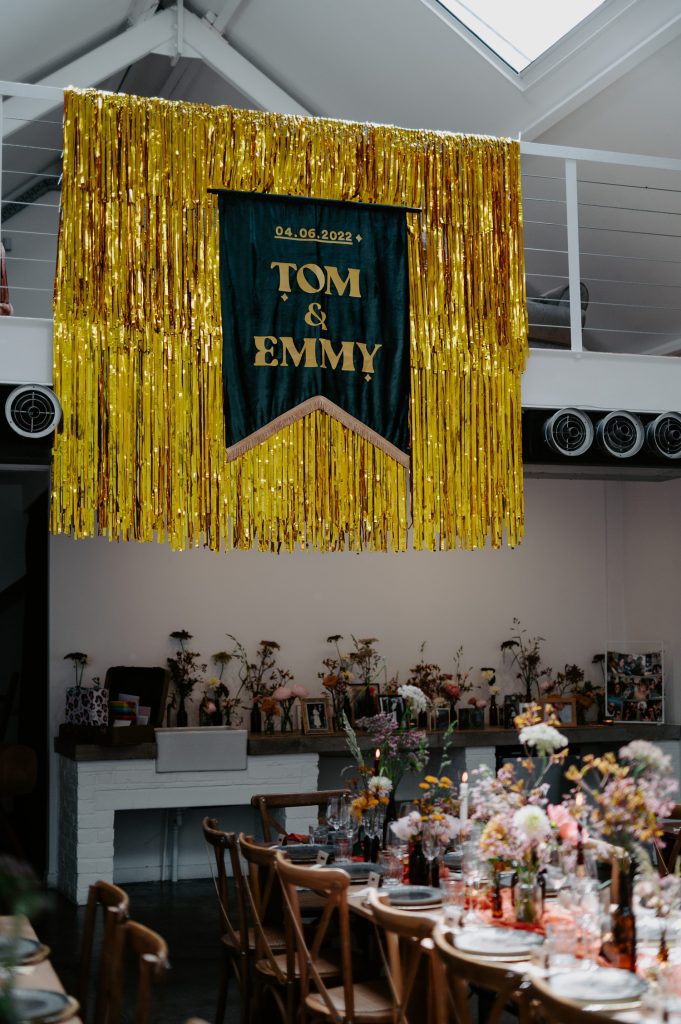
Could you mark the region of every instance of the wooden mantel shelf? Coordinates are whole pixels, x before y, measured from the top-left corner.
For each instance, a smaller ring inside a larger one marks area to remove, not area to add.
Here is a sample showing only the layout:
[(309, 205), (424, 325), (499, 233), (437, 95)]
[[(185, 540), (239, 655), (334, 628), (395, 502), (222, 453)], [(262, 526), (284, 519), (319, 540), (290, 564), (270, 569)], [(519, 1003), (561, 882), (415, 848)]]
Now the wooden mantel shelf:
[[(609, 725), (590, 725), (564, 729), (571, 748), (578, 746), (596, 746), (615, 748), (634, 739), (645, 739), (653, 742), (681, 740), (681, 725), (658, 725), (617, 723)], [(268, 736), (249, 733), (248, 754), (252, 756), (265, 755), (317, 753), (323, 756), (350, 758), (344, 735), (279, 734)], [(74, 761), (107, 761), (151, 759), (156, 758), (156, 743), (145, 743), (134, 746), (107, 746), (92, 744), (82, 744), (57, 738), (54, 742), (55, 752)], [(452, 734), (451, 745), (455, 748), (482, 747), (518, 747), (518, 738), (516, 730), (485, 729), (481, 730), (457, 730)], [(433, 752), (442, 749), (443, 733), (433, 732), (428, 735), (429, 747)], [(361, 750), (370, 750), (372, 746), (370, 736), (358, 734)]]

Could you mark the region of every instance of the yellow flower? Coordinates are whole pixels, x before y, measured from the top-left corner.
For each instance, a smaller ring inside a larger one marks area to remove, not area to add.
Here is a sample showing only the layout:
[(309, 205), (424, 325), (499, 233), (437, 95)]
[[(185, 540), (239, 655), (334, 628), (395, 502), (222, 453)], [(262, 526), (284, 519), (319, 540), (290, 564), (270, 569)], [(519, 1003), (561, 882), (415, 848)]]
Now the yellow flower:
[(423, 783), (419, 783), (419, 788), (423, 789), (424, 790), (428, 790), (430, 787), (428, 783), (426, 782), (421, 782)]
[(446, 787), (451, 787), (453, 784), (450, 778), (446, 776), (442, 776), (440, 779), (440, 785)]
[(425, 781), (433, 785), (437, 785), (439, 780), (435, 777), (431, 775), (425, 777)]

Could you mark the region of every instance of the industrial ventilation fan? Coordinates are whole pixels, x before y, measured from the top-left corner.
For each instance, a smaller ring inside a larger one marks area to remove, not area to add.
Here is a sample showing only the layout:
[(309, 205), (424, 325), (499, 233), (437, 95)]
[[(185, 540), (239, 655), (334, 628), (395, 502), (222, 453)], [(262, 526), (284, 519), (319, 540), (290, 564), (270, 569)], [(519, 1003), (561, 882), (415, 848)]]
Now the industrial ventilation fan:
[(523, 413), (523, 458), (527, 476), (609, 477), (623, 479), (670, 479), (681, 476), (681, 412), (633, 412), (624, 410), (600, 411), (567, 407), (559, 409), (524, 408)]
[(53, 432), (58, 426), (61, 420), (61, 409), (58, 399), (49, 388), (39, 385), (22, 385), (13, 389), (6, 398), (5, 407), (6, 421), (14, 432), (24, 438), (42, 438)]

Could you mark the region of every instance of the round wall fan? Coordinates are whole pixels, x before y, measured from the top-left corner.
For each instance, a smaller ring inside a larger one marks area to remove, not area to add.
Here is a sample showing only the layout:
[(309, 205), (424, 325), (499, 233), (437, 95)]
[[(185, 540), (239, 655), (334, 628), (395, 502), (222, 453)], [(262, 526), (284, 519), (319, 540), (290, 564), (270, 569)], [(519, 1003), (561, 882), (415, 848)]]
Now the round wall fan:
[(58, 399), (49, 388), (39, 385), (22, 385), (10, 391), (5, 404), (5, 416), (12, 430), (23, 437), (38, 438), (44, 437), (56, 429), (61, 419), (61, 409)]
[(661, 414), (656, 418), (648, 423), (645, 429), (647, 447), (658, 454), (670, 459), (681, 459), (681, 414), (674, 412), (666, 412)]
[(599, 446), (608, 454), (617, 458), (630, 458), (639, 452), (644, 442), (644, 429), (639, 417), (632, 413), (624, 411), (613, 411), (602, 418), (597, 424), (596, 435)]
[(592, 444), (594, 436), (594, 429), (590, 418), (580, 410), (572, 408), (565, 408), (554, 413), (544, 424), (544, 438), (550, 448), (562, 455), (573, 457), (584, 454)]

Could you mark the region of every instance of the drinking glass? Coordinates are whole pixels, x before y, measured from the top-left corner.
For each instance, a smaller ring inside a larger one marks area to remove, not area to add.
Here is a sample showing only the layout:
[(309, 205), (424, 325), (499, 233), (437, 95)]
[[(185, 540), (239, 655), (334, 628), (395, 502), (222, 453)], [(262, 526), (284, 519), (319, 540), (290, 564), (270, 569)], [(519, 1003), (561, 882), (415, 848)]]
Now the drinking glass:
[(440, 851), (441, 839), (440, 833), (435, 825), (426, 823), (422, 835), (422, 846), (424, 855), (428, 862), (428, 878), (432, 880), (433, 862), (437, 858)]
[(401, 857), (392, 850), (390, 849), (381, 852), (380, 861), (384, 868), (382, 883), (383, 887), (389, 888), (397, 886), (401, 883), (403, 875), (403, 862)]
[(483, 875), (483, 869), (480, 861), (477, 841), (465, 841), (462, 846), (463, 851), (462, 870), (466, 893), (468, 900), (468, 910), (463, 920), (462, 924), (477, 923), (478, 917), (475, 908), (476, 898), (475, 894), (476, 890), (480, 886)]
[(466, 886), (462, 876), (452, 874), (441, 879), (444, 905), (443, 907), (445, 923), (455, 927), (460, 927), (463, 922), (465, 907)]
[(340, 827), (341, 811), (341, 797), (333, 797), (329, 799), (327, 806), (327, 812), (326, 816), (328, 825), (335, 830)]

